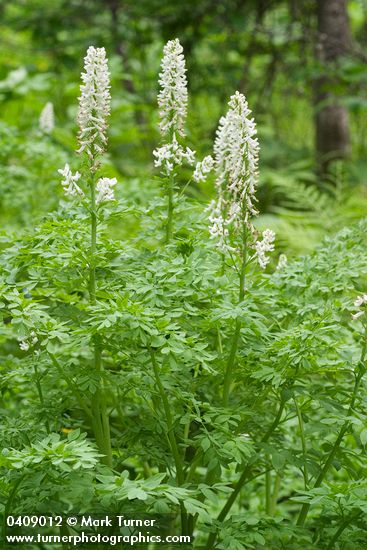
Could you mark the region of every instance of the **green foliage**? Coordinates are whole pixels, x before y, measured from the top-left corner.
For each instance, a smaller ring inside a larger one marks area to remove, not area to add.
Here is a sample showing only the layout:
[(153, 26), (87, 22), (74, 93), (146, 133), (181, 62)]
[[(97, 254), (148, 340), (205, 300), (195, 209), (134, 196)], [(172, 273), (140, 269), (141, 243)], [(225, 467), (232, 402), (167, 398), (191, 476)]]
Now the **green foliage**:
[[(157, 514), (169, 519), (171, 530), (193, 535), (193, 547), (222, 550), (304, 548), (365, 549), (366, 475), (366, 318), (351, 321), (356, 296), (366, 293), (367, 255), (366, 195), (362, 181), (365, 134), (363, 120), (365, 71), (360, 60), (348, 59), (338, 68), (355, 135), (353, 162), (336, 164), (328, 182), (318, 182), (311, 163), (310, 84), (320, 68), (310, 63), (310, 43), (303, 43), (311, 3), (304, 2), (304, 18), (291, 20), (284, 1), (261, 14), (260, 2), (228, 2), (226, 7), (208, 2), (126, 2), (126, 10), (114, 2), (32, 2), (1, 3), (5, 47), (0, 56), (0, 99), (4, 113), (0, 126), (0, 213), (2, 224), (0, 259), (0, 441), (0, 513), (117, 514), (127, 509), (131, 515)], [(285, 250), (291, 261), (277, 271), (275, 256), (264, 274), (251, 262), (246, 265), (244, 299), (239, 301), (239, 278), (235, 266), (226, 260), (209, 237), (206, 202), (212, 195), (212, 182), (194, 185), (188, 168), (177, 173), (172, 240), (165, 244), (166, 179), (152, 175), (151, 148), (157, 144), (155, 94), (161, 42), (177, 30), (188, 54), (188, 68), (198, 76), (192, 79), (188, 143), (197, 146), (199, 159), (210, 152), (213, 132), (227, 95), (242, 85), (259, 119), (262, 158), (257, 229), (272, 227), (277, 231), (276, 255)], [(91, 247), (91, 215), (96, 212), (87, 201), (78, 203), (63, 197), (57, 170), (67, 162), (83, 172), (83, 185), (90, 185), (87, 163), (75, 161), (74, 117), (81, 53), (90, 42), (110, 45), (113, 95), (111, 146), (97, 173), (118, 178), (115, 202), (97, 207), (98, 239)], [(48, 100), (54, 103), (57, 123), (50, 136), (40, 132), (38, 118)], [(351, 1), (352, 26), (357, 36), (364, 34), (360, 4)], [(227, 399), (223, 399), (225, 376), (238, 326), (237, 345)], [(91, 299), (91, 271), (95, 271), (95, 299)], [(272, 68), (281, 62), (287, 67), (273, 75)], [(299, 63), (300, 51), (309, 63)]]

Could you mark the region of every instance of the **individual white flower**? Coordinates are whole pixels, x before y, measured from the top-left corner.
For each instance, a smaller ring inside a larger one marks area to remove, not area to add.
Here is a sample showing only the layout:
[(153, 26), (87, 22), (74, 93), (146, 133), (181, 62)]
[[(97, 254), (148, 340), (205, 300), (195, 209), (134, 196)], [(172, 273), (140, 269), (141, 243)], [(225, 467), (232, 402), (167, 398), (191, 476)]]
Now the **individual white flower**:
[(184, 148), (178, 143), (175, 134), (172, 139), (172, 143), (168, 143), (154, 150), (153, 154), (155, 158), (154, 163), (155, 167), (163, 167), (163, 173), (169, 174), (173, 171), (174, 167), (182, 165), (185, 160), (188, 165), (193, 165), (195, 161), (195, 152), (188, 147)]
[(42, 132), (46, 134), (51, 134), (55, 126), (54, 114), (54, 110), (53, 103), (47, 102), (42, 111), (39, 118), (39, 125)]
[(352, 320), (356, 320), (364, 314), (364, 313), (365, 312), (361, 311), (356, 312), (358, 313), (352, 314)]
[(284, 254), (280, 254), (277, 265), (276, 270), (281, 270), (286, 267), (286, 266), (288, 262), (287, 256)]
[(32, 345), (34, 345), (38, 342), (38, 338), (35, 332), (36, 331), (31, 331), (30, 337), (31, 335), (31, 341)]
[[(80, 130), (78, 136), (80, 147), (78, 150), (79, 153), (86, 151), (90, 159), (94, 159), (105, 150), (107, 142), (107, 119), (110, 113), (110, 76), (108, 68), (108, 62), (104, 48), (97, 48), (90, 46), (84, 59), (84, 72), (81, 77), (83, 83), (80, 88), (81, 94), (79, 98), (79, 103), (78, 122)], [(97, 169), (97, 164), (95, 161), (91, 169)]]
[(117, 184), (117, 178), (110, 178), (104, 177), (99, 179), (96, 185), (96, 190), (97, 194), (96, 199), (96, 203), (99, 204), (101, 203), (115, 200), (113, 187)]
[(363, 296), (358, 296), (354, 303), (355, 307), (359, 307), (366, 304), (367, 302), (367, 295), (361, 295)]
[(161, 89), (158, 95), (158, 101), (160, 120), (159, 127), (162, 135), (165, 136), (176, 132), (182, 136), (185, 136), (184, 127), (187, 111), (188, 98), (185, 59), (183, 53), (183, 49), (178, 39), (168, 41), (163, 50), (163, 56), (161, 64), (161, 71), (159, 77), (159, 82)]
[(81, 175), (78, 171), (74, 175), (71, 171), (68, 163), (66, 163), (64, 169), (58, 169), (58, 173), (62, 175), (64, 179), (63, 179), (61, 183), (64, 188), (65, 194), (71, 196), (84, 196), (82, 189), (78, 186), (76, 182), (80, 179)]
[(206, 180), (207, 174), (208, 174), (213, 170), (214, 166), (214, 160), (211, 155), (206, 155), (208, 156), (204, 157), (203, 161), (197, 163), (195, 169), (193, 176), (193, 179), (197, 182), (203, 182)]
[(357, 308), (363, 308), (359, 311), (358, 311), (354, 314), (352, 314), (352, 320), (356, 320), (360, 317), (365, 314), (366, 310), (367, 309), (363, 306), (366, 306), (367, 302), (367, 294), (363, 294), (365, 295), (358, 296), (354, 302), (354, 306)]
[(266, 253), (274, 250), (274, 246), (275, 234), (272, 230), (266, 229), (262, 234), (262, 241), (257, 240), (255, 244), (255, 250), (256, 250), (255, 254), (257, 258), (259, 264), (261, 268), (265, 269), (270, 260)]
[(19, 348), (23, 351), (28, 351), (30, 347), (30, 344), (25, 340), (21, 340), (19, 343)]

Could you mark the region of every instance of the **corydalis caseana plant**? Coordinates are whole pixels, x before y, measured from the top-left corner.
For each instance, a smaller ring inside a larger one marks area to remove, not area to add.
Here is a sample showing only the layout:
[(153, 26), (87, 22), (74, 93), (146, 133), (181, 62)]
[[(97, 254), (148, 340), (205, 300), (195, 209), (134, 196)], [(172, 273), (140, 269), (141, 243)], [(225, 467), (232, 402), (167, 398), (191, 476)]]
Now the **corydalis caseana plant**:
[[(110, 87), (108, 65), (105, 48), (95, 48), (91, 46), (88, 50), (85, 59), (84, 71), (81, 76), (82, 82), (79, 103), (78, 121), (80, 130), (78, 136), (80, 147), (77, 152), (85, 155), (88, 160), (88, 167), (81, 172), (72, 173), (68, 164), (59, 173), (64, 177), (62, 184), (67, 195), (81, 197), (89, 213), (90, 225), (90, 246), (87, 252), (88, 278), (87, 276), (90, 305), (95, 306), (97, 300), (98, 284), (97, 278), (98, 256), (98, 236), (99, 208), (101, 204), (114, 200), (114, 192), (113, 188), (117, 183), (116, 178), (110, 178), (102, 177), (97, 180), (96, 173), (100, 165), (99, 158), (104, 152), (107, 145), (107, 119), (110, 113)], [(91, 400), (92, 424), (97, 444), (107, 465), (112, 465), (112, 455), (110, 438), (109, 419), (104, 388), (100, 377), (103, 370), (102, 351), (102, 340), (97, 337), (92, 337), (90, 341), (91, 352), (94, 370), (98, 379), (98, 384)], [(84, 182), (84, 186), (90, 193), (84, 192), (77, 182), (82, 178)]]
[[(194, 174), (195, 179), (203, 181), (213, 166), (215, 173), (215, 185), (218, 197), (209, 206), (210, 233), (212, 238), (215, 238), (224, 255), (229, 252), (239, 277), (238, 304), (242, 303), (245, 295), (245, 279), (248, 262), (256, 256), (261, 267), (265, 268), (269, 260), (265, 254), (274, 249), (274, 233), (270, 230), (264, 230), (261, 241), (257, 240), (257, 234), (251, 220), (258, 213), (255, 207), (258, 176), (259, 145), (256, 135), (256, 127), (245, 97), (237, 91), (230, 99), (227, 114), (220, 119), (214, 146), (214, 158), (207, 157), (197, 165)], [(223, 388), (223, 405), (227, 407), (232, 381), (232, 376), (236, 361), (241, 329), (241, 320), (237, 317), (234, 329), (230, 351), (225, 369)], [(255, 253), (249, 254), (249, 249), (255, 249)]]
[(182, 165), (185, 160), (189, 165), (193, 165), (195, 161), (195, 153), (188, 147), (182, 147), (177, 138), (185, 136), (184, 126), (187, 113), (187, 104), (188, 100), (186, 70), (183, 49), (178, 39), (168, 41), (163, 50), (164, 55), (161, 64), (161, 71), (159, 77), (160, 91), (158, 95), (158, 100), (160, 121), (159, 126), (163, 141), (163, 145), (153, 151), (155, 167), (161, 168), (162, 175), (166, 177), (166, 190), (168, 200), (166, 230), (166, 242), (169, 242), (172, 235), (172, 228), (174, 205), (175, 168)]
[[(99, 165), (98, 158), (104, 152), (107, 145), (107, 119), (110, 114), (110, 85), (108, 65), (105, 49), (90, 46), (84, 59), (84, 71), (81, 76), (83, 83), (80, 88), (81, 94), (79, 101), (78, 123), (80, 128), (78, 136), (80, 146), (78, 153), (85, 153), (90, 161), (90, 170), (92, 174), (97, 170)], [(113, 188), (117, 182), (116, 178), (101, 177), (96, 183), (93, 177), (87, 176), (91, 193), (91, 198), (93, 210), (103, 203), (114, 200), (114, 193)], [(67, 163), (63, 170), (58, 171), (64, 178), (62, 182), (66, 195), (84, 198), (85, 194), (77, 182), (81, 177), (80, 172), (72, 173)]]
[(257, 235), (251, 219), (259, 214), (255, 206), (258, 177), (259, 146), (254, 119), (250, 117), (251, 111), (243, 94), (236, 92), (230, 99), (227, 114), (220, 119), (214, 146), (214, 159), (207, 157), (195, 167), (194, 178), (198, 181), (204, 181), (212, 165), (216, 176), (215, 185), (217, 192), (217, 198), (211, 202), (209, 209), (210, 233), (212, 238), (217, 239), (218, 245), (223, 251), (240, 252), (244, 248), (255, 247), (255, 254), (261, 267), (265, 268), (269, 260), (265, 254), (274, 249), (275, 233), (270, 230), (263, 231), (262, 241), (257, 241)]
[(52, 102), (47, 102), (40, 115), (39, 120), (39, 126), (41, 131), (46, 134), (51, 134), (55, 126), (54, 113), (54, 108)]
[(78, 123), (80, 128), (78, 138), (80, 146), (78, 150), (79, 153), (86, 152), (91, 162), (91, 169), (95, 171), (98, 168), (97, 157), (105, 151), (107, 144), (107, 119), (110, 114), (110, 78), (106, 53), (104, 48), (96, 48), (89, 46), (84, 62), (84, 71), (81, 76), (83, 84), (81, 86), (81, 95), (79, 99)]

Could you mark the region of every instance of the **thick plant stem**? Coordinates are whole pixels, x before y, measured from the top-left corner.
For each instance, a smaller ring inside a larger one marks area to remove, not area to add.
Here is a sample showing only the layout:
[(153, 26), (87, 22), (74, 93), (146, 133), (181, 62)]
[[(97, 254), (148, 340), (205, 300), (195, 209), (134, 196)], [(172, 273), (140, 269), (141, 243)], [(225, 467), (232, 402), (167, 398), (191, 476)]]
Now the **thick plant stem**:
[[(351, 424), (349, 420), (346, 420), (341, 428), (337, 438), (328, 456), (326, 461), (313, 486), (314, 489), (320, 487), (326, 475), (327, 474), (338, 451), (342, 441)], [(360, 362), (355, 373), (355, 381), (350, 403), (348, 408), (347, 417), (349, 417), (353, 410), (355, 403), (361, 380), (365, 372), (365, 368), (364, 363), (366, 355), (367, 343), (367, 328), (366, 326)], [(306, 520), (310, 507), (310, 503), (304, 503), (297, 520), (297, 525), (303, 526)]]
[(271, 498), (270, 515), (273, 516), (275, 515), (276, 508), (278, 497), (282, 476), (280, 473), (277, 473), (275, 478), (273, 492)]
[[(223, 389), (223, 405), (224, 407), (228, 406), (229, 395), (232, 381), (232, 377), (237, 355), (242, 321), (238, 318), (236, 320), (232, 341), (231, 348), (227, 364), (224, 378)], [(241, 267), (239, 275), (239, 288), (238, 303), (242, 302), (244, 298), (245, 288), (245, 279), (247, 259), (247, 228), (244, 223), (242, 249), (242, 258)]]
[(16, 481), (14, 486), (10, 493), (5, 505), (3, 515), (3, 519), (2, 536), (4, 543), (6, 540), (7, 526), (7, 519), (8, 515), (11, 515), (12, 511), (11, 509), (13, 501), (22, 482), (25, 478), (27, 474), (24, 474)]
[(233, 335), (231, 349), (226, 368), (223, 387), (223, 405), (224, 407), (228, 406), (228, 403), (232, 378), (232, 374), (237, 354), (240, 333), (241, 327), (241, 320), (236, 318), (235, 330)]
[[(161, 398), (167, 425), (167, 435), (176, 468), (176, 481), (178, 486), (183, 485), (185, 479), (183, 465), (179, 451), (175, 435), (172, 415), (167, 395), (161, 380), (159, 368), (153, 349), (149, 347), (149, 351), (153, 367), (156, 384)], [(181, 505), (181, 521), (183, 534), (187, 534), (187, 513), (182, 503)]]
[(167, 197), (168, 201), (167, 208), (166, 233), (166, 237), (165, 239), (167, 245), (171, 241), (173, 232), (173, 224), (174, 202), (174, 175), (172, 174), (169, 179), (167, 187)]
[[(101, 378), (102, 372), (102, 351), (100, 339), (97, 334), (93, 339), (92, 343), (94, 350), (94, 368), (98, 378), (98, 385), (93, 396), (91, 405), (92, 407), (92, 424), (97, 444), (102, 454), (104, 455), (102, 461), (108, 466), (112, 467), (112, 452), (110, 438), (109, 416), (108, 415), (105, 394)], [(97, 233), (98, 223), (96, 207), (95, 178), (93, 174), (90, 183), (90, 194), (91, 202), (90, 206), (91, 214), (91, 242), (90, 255), (89, 278), (89, 292), (90, 302), (93, 306), (96, 302), (96, 263), (97, 241)]]
[(360, 511), (346, 519), (340, 526), (337, 530), (327, 546), (326, 550), (331, 550), (335, 548), (335, 544), (347, 526), (360, 516), (364, 512)]
[[(350, 423), (348, 419), (343, 425), (333, 446), (324, 465), (313, 486), (314, 489), (320, 487), (325, 477), (328, 472), (343, 439), (345, 435), (349, 428)], [(304, 503), (302, 507), (299, 515), (297, 521), (297, 525), (301, 526), (305, 523), (310, 507), (310, 503)], [(361, 377), (357, 377), (355, 386), (355, 390), (353, 393), (354, 398), (360, 382)], [(348, 417), (351, 411), (352, 410), (348, 410)]]
[(48, 352), (50, 358), (52, 362), (57, 369), (60, 375), (66, 382), (69, 388), (75, 396), (80, 406), (84, 411), (89, 418), (93, 416), (88, 406), (85, 402), (80, 393), (76, 384), (66, 375), (61, 366), (54, 355)]
[(299, 425), (300, 434), (302, 447), (302, 451), (304, 463), (303, 471), (304, 483), (305, 490), (307, 490), (308, 486), (308, 470), (306, 460), (307, 452), (306, 441), (304, 431), (304, 426), (302, 417), (302, 413), (297, 402), (296, 398), (294, 398), (294, 402), (298, 419)]
[[(267, 515), (271, 515), (272, 498), (272, 493), (271, 489), (272, 481), (271, 471), (268, 466), (265, 475), (265, 507), (266, 513)], [(269, 463), (269, 456), (267, 456), (267, 460)]]
[[(253, 466), (253, 462), (249, 462), (246, 466), (241, 475), (228, 499), (217, 518), (217, 522), (221, 523), (224, 521), (243, 487), (249, 479)], [(273, 422), (261, 440), (261, 443), (265, 443), (271, 436), (276, 429), (281, 419), (285, 404), (285, 400), (282, 399), (276, 416)], [(212, 550), (216, 541), (217, 533), (211, 533), (208, 538), (206, 550)]]
[[(44, 402), (43, 393), (40, 381), (40, 377), (36, 363), (34, 366), (35, 380), (36, 385), (40, 402), (41, 406), (44, 407)], [(49, 435), (50, 431), (50, 427), (48, 419), (47, 420), (47, 416), (45, 420), (45, 425), (46, 431)]]

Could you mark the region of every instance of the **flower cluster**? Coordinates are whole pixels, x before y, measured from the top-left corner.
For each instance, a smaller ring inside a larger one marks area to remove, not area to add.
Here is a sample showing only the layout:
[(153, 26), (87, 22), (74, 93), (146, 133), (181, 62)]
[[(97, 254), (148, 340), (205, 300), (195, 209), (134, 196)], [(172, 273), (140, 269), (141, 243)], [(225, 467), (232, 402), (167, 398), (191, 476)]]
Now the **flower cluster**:
[(96, 185), (96, 193), (97, 191), (96, 202), (98, 204), (115, 200), (113, 187), (117, 184), (116, 178), (110, 178), (104, 177), (99, 179)]
[(193, 179), (197, 182), (201, 182), (205, 181), (208, 174), (213, 170), (214, 166), (214, 160), (211, 155), (207, 155), (204, 159), (196, 164), (195, 170), (193, 175)]
[(185, 160), (189, 165), (193, 165), (195, 161), (195, 152), (190, 149), (191, 148), (181, 146), (174, 135), (172, 139), (172, 143), (168, 143), (159, 148), (156, 149), (152, 152), (155, 158), (154, 163), (155, 167), (163, 167), (163, 174), (169, 175), (173, 170), (175, 166), (180, 166)]
[(38, 342), (38, 339), (36, 334), (33, 330), (30, 334), (30, 338), (26, 340), (27, 339), (21, 339), (19, 342), (19, 348), (23, 351), (27, 351)]
[(262, 241), (256, 242), (256, 232), (250, 219), (258, 214), (255, 207), (258, 176), (259, 145), (256, 135), (256, 126), (244, 95), (237, 91), (230, 99), (227, 114), (220, 119), (214, 146), (214, 159), (209, 156), (196, 166), (194, 177), (197, 181), (203, 181), (208, 173), (214, 168), (216, 177), (215, 184), (218, 198), (209, 205), (210, 236), (216, 238), (218, 246), (224, 251), (233, 251), (237, 249), (234, 242), (236, 237), (240, 236), (243, 231), (244, 225), (248, 230), (247, 244), (255, 248), (255, 254), (261, 267), (265, 268), (269, 260), (265, 254), (274, 249), (274, 233), (270, 230), (264, 231)]
[(256, 135), (256, 126), (245, 98), (243, 94), (236, 92), (230, 99), (227, 114), (220, 119), (214, 146), (214, 159), (210, 156), (205, 157), (203, 161), (197, 164), (194, 174), (195, 181), (204, 181), (208, 173), (214, 168), (216, 177), (215, 185), (217, 192), (217, 199), (208, 206), (211, 237), (216, 239), (218, 247), (225, 251), (236, 251), (236, 237), (243, 235), (243, 228), (247, 227), (246, 245), (255, 248), (255, 255), (261, 267), (265, 268), (269, 261), (266, 253), (274, 250), (275, 233), (270, 230), (264, 230), (261, 241), (257, 241), (257, 234), (250, 219), (258, 214), (255, 207), (258, 172), (259, 145)]
[(270, 260), (266, 253), (273, 251), (274, 249), (275, 234), (271, 229), (266, 229), (262, 234), (262, 240), (257, 240), (255, 244), (255, 255), (261, 268), (265, 269)]
[(217, 241), (219, 247), (223, 250), (234, 250), (229, 241), (230, 232), (233, 234), (240, 233), (243, 223), (247, 223), (254, 235), (253, 228), (249, 221), (249, 213), (254, 215), (258, 212), (254, 208), (256, 184), (258, 175), (257, 171), (259, 146), (256, 136), (256, 127), (254, 121), (248, 117), (251, 113), (244, 96), (237, 91), (230, 99), (228, 113), (220, 119), (214, 146), (214, 166), (216, 177), (217, 200), (212, 202), (209, 208), (210, 233), (212, 238), (222, 237)]
[(279, 256), (277, 265), (276, 270), (280, 271), (281, 270), (285, 268), (287, 266), (288, 260), (287, 256), (284, 254), (280, 254)]
[(229, 109), (226, 115), (220, 119), (214, 146), (215, 166), (217, 178), (216, 186), (220, 195), (225, 196), (227, 203), (235, 203), (239, 206), (239, 210), (245, 214), (245, 222), (249, 222), (249, 216), (258, 214), (253, 204), (256, 200), (255, 194), (258, 177), (259, 144), (256, 135), (256, 126), (254, 120), (250, 117), (251, 111), (243, 94), (237, 92), (229, 99)]
[(210, 233), (211, 237), (216, 239), (218, 247), (223, 250), (235, 250), (228, 245), (227, 238), (229, 234), (228, 226), (223, 218), (222, 198), (220, 196), (217, 201), (213, 200), (210, 204), (208, 208), (209, 214), (210, 229)]
[(97, 170), (96, 156), (104, 152), (107, 142), (107, 118), (110, 113), (110, 82), (108, 66), (105, 49), (91, 47), (87, 49), (87, 54), (84, 60), (84, 72), (81, 76), (83, 84), (80, 86), (81, 94), (79, 101), (78, 124), (80, 129), (78, 137), (80, 146), (78, 150), (79, 154), (85, 150), (89, 158), (93, 161), (92, 170)]
[(164, 55), (161, 64), (161, 71), (159, 77), (159, 82), (161, 89), (158, 95), (158, 101), (160, 120), (159, 127), (163, 137), (176, 132), (182, 136), (185, 136), (184, 126), (187, 110), (188, 97), (185, 61), (183, 53), (183, 49), (178, 39), (167, 42), (163, 50)]
[(55, 126), (54, 114), (54, 110), (53, 105), (51, 102), (47, 102), (40, 115), (39, 120), (39, 126), (41, 131), (46, 134), (51, 134)]
[(195, 152), (188, 147), (183, 147), (178, 141), (178, 136), (185, 136), (184, 127), (187, 111), (188, 95), (185, 62), (183, 53), (183, 49), (178, 39), (168, 41), (163, 50), (164, 55), (161, 64), (161, 71), (159, 77), (160, 91), (158, 95), (158, 100), (160, 120), (159, 126), (161, 134), (165, 139), (166, 142), (160, 147), (153, 151), (155, 167), (162, 167), (162, 171), (163, 175), (168, 176), (172, 173), (175, 167), (182, 165), (184, 161), (191, 165), (195, 164)]
[(58, 173), (62, 175), (64, 179), (63, 179), (61, 183), (64, 188), (65, 194), (71, 196), (79, 196), (83, 197), (84, 195), (82, 190), (76, 182), (80, 179), (81, 175), (78, 171), (74, 175), (66, 162), (64, 169), (58, 169)]
[(365, 307), (367, 304), (367, 294), (365, 294), (361, 296), (358, 296), (353, 305), (357, 308), (362, 308), (354, 314), (352, 314), (352, 320), (356, 320), (360, 317), (363, 316), (366, 311)]

